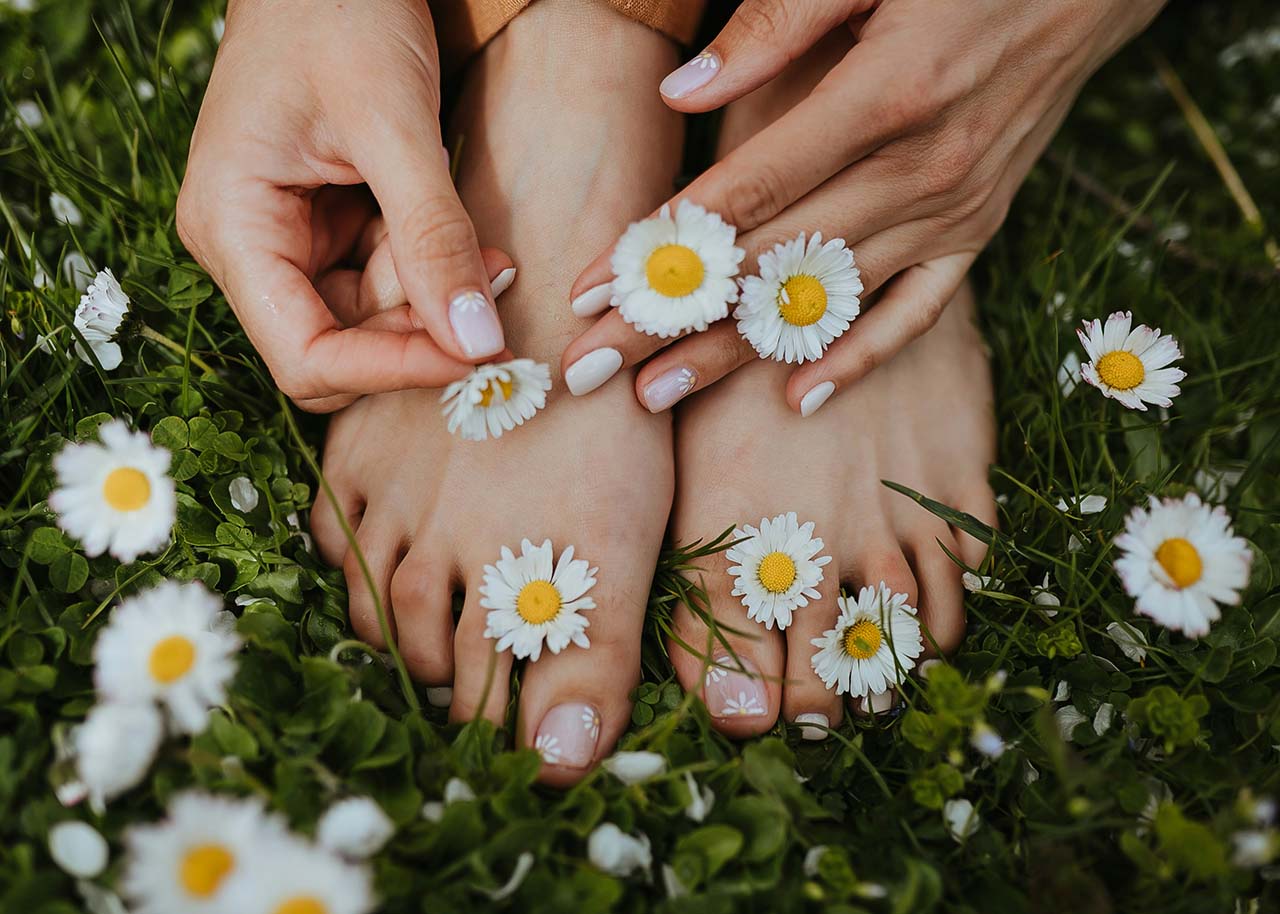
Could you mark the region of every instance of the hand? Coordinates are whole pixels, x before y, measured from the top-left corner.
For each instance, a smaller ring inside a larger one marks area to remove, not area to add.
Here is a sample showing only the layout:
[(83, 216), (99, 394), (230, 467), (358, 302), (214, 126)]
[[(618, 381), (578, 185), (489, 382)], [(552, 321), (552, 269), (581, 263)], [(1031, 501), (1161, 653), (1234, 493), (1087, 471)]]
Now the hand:
[(302, 0), (231, 0), (224, 36), (192, 140), (187, 172), (178, 201), (178, 229), (185, 244), (218, 283), (282, 390), (302, 406), (320, 412), (340, 407), (362, 393), (441, 386), (466, 374), (470, 364), (504, 352), (504, 338), (487, 279), (511, 264), (504, 254), (479, 249), (472, 225), (454, 190), (439, 127), (439, 68), (432, 24), (425, 0), (387, 0), (381, 3), (316, 4)]
[[(983, 0), (962, 4), (933, 0), (747, 0), (705, 52), (664, 79), (661, 90), (669, 106), (685, 112), (711, 111), (762, 86), (834, 29), (847, 29), (854, 36), (810, 95), (721, 160), (670, 201), (693, 200), (737, 226), (747, 274), (760, 253), (803, 232), (845, 238), (854, 251), (867, 295), (883, 287), (880, 297), (819, 360), (793, 370), (785, 391), (789, 406), (807, 416), (838, 387), (849, 385), (934, 324), (975, 258), (1002, 222), (1017, 188), (1060, 124), (1083, 83), (1096, 68), (1154, 17), (1164, 0), (1080, 0), (1059, 3)], [(730, 319), (672, 344), (637, 373), (636, 394), (644, 405), (646, 385), (672, 368), (687, 367), (697, 376), (689, 392), (705, 387), (757, 356)], [(569, 345), (561, 361), (565, 369), (591, 350), (612, 346), (629, 365), (643, 360), (671, 342), (636, 332), (611, 311)], [(608, 250), (583, 271), (570, 292), (578, 314), (608, 305), (608, 296), (590, 291), (611, 280)]]

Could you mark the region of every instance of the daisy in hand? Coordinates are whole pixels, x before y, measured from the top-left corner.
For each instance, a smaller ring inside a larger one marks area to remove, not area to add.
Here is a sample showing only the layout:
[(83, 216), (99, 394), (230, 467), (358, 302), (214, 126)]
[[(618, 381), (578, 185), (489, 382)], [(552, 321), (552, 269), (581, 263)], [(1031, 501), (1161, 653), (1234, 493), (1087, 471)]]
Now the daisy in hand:
[(122, 562), (131, 562), (142, 554), (158, 550), (168, 543), (177, 510), (173, 480), (166, 475), (171, 459), (170, 451), (153, 446), (146, 434), (131, 432), (125, 422), (115, 419), (99, 428), (101, 444), (92, 442), (66, 445), (52, 460), (59, 485), (48, 497), (49, 507), (59, 515), (58, 522), (63, 531), (81, 541), (85, 553), (92, 558), (106, 552)]
[(844, 333), (859, 313), (862, 285), (852, 252), (839, 237), (823, 243), (822, 234), (815, 232), (807, 241), (804, 232), (791, 241), (779, 244), (759, 257), (759, 276), (747, 276), (742, 282), (741, 302), (734, 313), (739, 331), (762, 357), (790, 363), (800, 363), (819, 359), (829, 344)]
[(820, 649), (812, 656), (812, 667), (828, 688), (854, 698), (883, 693), (901, 682), (923, 652), (923, 639), (915, 608), (907, 605), (907, 595), (892, 593), (882, 581), (877, 587), (863, 587), (855, 599), (841, 595), (838, 599), (840, 611), (835, 627), (810, 642)]
[(1240, 603), (1240, 593), (1249, 582), (1252, 553), (1246, 541), (1234, 535), (1230, 519), (1224, 509), (1203, 504), (1197, 494), (1191, 493), (1180, 499), (1152, 497), (1148, 508), (1135, 507), (1126, 520), (1125, 532), (1114, 540), (1122, 555), (1114, 564), (1127, 593), (1136, 599), (1136, 610), (1167, 627), (1195, 638), (1207, 634), (1211, 623), (1220, 618), (1219, 604), (1234, 605)]
[(681, 201), (673, 218), (667, 205), (656, 216), (631, 225), (619, 241), (612, 256), (612, 302), (626, 322), (642, 332), (662, 338), (673, 337), (692, 330), (701, 331), (728, 314), (729, 304), (737, 300), (738, 291), (735, 279), (744, 251), (734, 245), (736, 230), (718, 215), (688, 201)]
[(573, 558), (575, 548), (568, 546), (555, 563), (551, 539), (536, 547), (525, 538), (519, 558), (505, 545), (497, 564), (485, 566), (480, 605), (489, 609), (485, 637), (497, 639), (497, 651), (511, 649), (514, 657), (538, 660), (544, 643), (554, 655), (573, 643), (585, 648), (590, 646), (585, 630), (590, 623), (581, 613), (595, 608), (594, 600), (585, 594), (595, 585), (597, 569), (590, 567), (587, 561)]
[(533, 417), (546, 404), (546, 394), (551, 388), (550, 370), (547, 365), (524, 358), (501, 363), (491, 363), (478, 366), (467, 377), (448, 385), (441, 398), (449, 432), (466, 440), (480, 441), (490, 437), (497, 438)]
[(1077, 334), (1090, 359), (1079, 368), (1082, 379), (1128, 408), (1145, 411), (1148, 403), (1167, 408), (1181, 391), (1177, 384), (1187, 375), (1183, 370), (1169, 366), (1183, 356), (1173, 336), (1162, 336), (1161, 331), (1141, 324), (1132, 328), (1132, 312), (1115, 312), (1108, 317), (1105, 324), (1098, 320), (1086, 321)]
[(741, 596), (749, 618), (771, 630), (775, 623), (781, 631), (791, 623), (794, 610), (821, 596), (816, 586), (823, 580), (822, 567), (831, 561), (831, 556), (818, 556), (824, 545), (822, 539), (813, 537), (815, 526), (811, 521), (800, 526), (794, 511), (761, 520), (759, 529), (749, 525), (733, 530), (733, 540), (741, 540), (725, 552), (726, 558), (735, 564), (728, 569), (734, 580), (733, 596)]
[(167, 581), (124, 601), (112, 611), (110, 621), (100, 634), (94, 648), (96, 689), (104, 700), (131, 703), (154, 701), (164, 704), (175, 730), (195, 734), (206, 729), (209, 708), (224, 703), (227, 685), (235, 672), (234, 656), (241, 643), (233, 633), (213, 630), (222, 602), (200, 584)]

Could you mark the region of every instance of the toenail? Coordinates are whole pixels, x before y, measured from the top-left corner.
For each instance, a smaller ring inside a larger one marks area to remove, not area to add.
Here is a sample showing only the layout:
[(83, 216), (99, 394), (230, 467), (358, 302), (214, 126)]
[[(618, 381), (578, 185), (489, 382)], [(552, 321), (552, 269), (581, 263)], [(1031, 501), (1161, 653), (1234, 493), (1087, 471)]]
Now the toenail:
[(555, 706), (544, 717), (538, 730), (534, 746), (545, 763), (567, 768), (582, 769), (587, 767), (594, 757), (599, 736), (601, 719), (598, 711), (592, 706), (581, 703), (566, 703)]
[(726, 655), (717, 658), (714, 665), (708, 669), (704, 678), (703, 697), (711, 716), (723, 720), (738, 717), (764, 717), (768, 711), (768, 699), (764, 684), (753, 664), (742, 657), (741, 663)]
[(705, 50), (663, 79), (659, 87), (660, 93), (667, 98), (679, 99), (701, 88), (711, 81), (719, 71), (721, 63), (719, 56), (713, 51)]
[(795, 719), (796, 724), (801, 725), (800, 734), (802, 739), (813, 741), (825, 740), (828, 735), (828, 730), (830, 723), (828, 715), (814, 712), (797, 715)]
[(618, 350), (606, 347), (594, 350), (581, 357), (565, 372), (565, 382), (571, 393), (576, 396), (581, 396), (595, 390), (611, 378), (623, 365), (623, 357)]
[(612, 297), (612, 282), (606, 282), (590, 289), (580, 295), (571, 302), (571, 310), (580, 317), (588, 317), (598, 314), (610, 306)]
[(450, 706), (452, 700), (453, 692), (452, 687), (428, 687), (425, 691), (427, 700), (430, 705), (437, 708), (446, 708)]
[(646, 408), (655, 413), (668, 409), (690, 392), (697, 383), (697, 372), (687, 366), (678, 366), (667, 370), (646, 385), (643, 391)]
[(457, 295), (449, 305), (449, 319), (459, 345), (468, 358), (482, 358), (500, 353), (505, 346), (503, 331), (495, 309), (484, 294), (474, 289)]
[(893, 689), (878, 693), (873, 693), (863, 698), (861, 702), (861, 707), (864, 712), (878, 715), (887, 712), (895, 707), (898, 697)]
[(809, 417), (820, 408), (835, 391), (835, 384), (831, 381), (825, 381), (811, 388), (803, 397), (800, 404), (800, 410), (802, 417)]
[(491, 282), (491, 294), (495, 299), (509, 288), (513, 283), (516, 275), (516, 271), (515, 267), (508, 267), (500, 272)]

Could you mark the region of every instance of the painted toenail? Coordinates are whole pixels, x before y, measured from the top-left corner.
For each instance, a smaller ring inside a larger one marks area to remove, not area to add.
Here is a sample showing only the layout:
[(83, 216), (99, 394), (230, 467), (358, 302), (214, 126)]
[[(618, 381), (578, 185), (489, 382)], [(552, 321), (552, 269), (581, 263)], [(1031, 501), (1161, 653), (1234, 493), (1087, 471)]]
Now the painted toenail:
[(716, 658), (715, 664), (706, 671), (704, 678), (703, 697), (711, 716), (723, 720), (739, 717), (760, 717), (768, 714), (768, 699), (764, 684), (753, 664), (741, 657), (741, 663), (726, 655)]
[[(795, 723), (801, 725), (800, 734), (802, 739), (812, 741), (819, 741), (827, 739), (830, 722), (826, 714), (814, 712), (797, 715)], [(809, 724), (813, 726), (803, 726)]]
[(892, 689), (884, 692), (870, 694), (862, 699), (861, 707), (864, 712), (878, 715), (887, 712), (895, 707), (897, 700), (896, 692)]
[(697, 382), (697, 373), (693, 369), (683, 366), (679, 366), (667, 370), (645, 386), (643, 393), (646, 406), (650, 411), (656, 413), (668, 409), (694, 389)]
[(450, 706), (452, 701), (453, 691), (451, 687), (429, 687), (425, 690), (427, 700), (430, 705), (437, 708), (446, 708)]
[(513, 283), (516, 275), (516, 271), (515, 267), (508, 267), (500, 272), (491, 282), (491, 294), (495, 299), (509, 288)]
[(595, 390), (616, 374), (623, 364), (623, 357), (618, 350), (606, 347), (594, 350), (581, 357), (565, 372), (565, 382), (571, 393), (576, 396), (582, 396)]
[(479, 291), (471, 290), (457, 295), (449, 304), (449, 319), (459, 345), (468, 358), (480, 358), (495, 355), (503, 350), (505, 344), (502, 328), (494, 308), (485, 295)]
[(606, 282), (590, 289), (580, 295), (571, 302), (571, 310), (580, 317), (588, 317), (598, 314), (610, 306), (612, 295), (612, 282)]
[(538, 730), (534, 745), (545, 763), (562, 767), (578, 769), (586, 768), (594, 757), (600, 731), (601, 718), (598, 711), (592, 706), (581, 703), (565, 703), (554, 707), (545, 715)]
[(802, 417), (809, 417), (825, 403), (835, 391), (835, 384), (831, 381), (825, 381), (810, 389), (803, 397), (800, 404), (800, 410)]
[(718, 54), (708, 48), (663, 79), (659, 88), (660, 93), (668, 98), (677, 99), (684, 97), (708, 84), (719, 72), (721, 64)]

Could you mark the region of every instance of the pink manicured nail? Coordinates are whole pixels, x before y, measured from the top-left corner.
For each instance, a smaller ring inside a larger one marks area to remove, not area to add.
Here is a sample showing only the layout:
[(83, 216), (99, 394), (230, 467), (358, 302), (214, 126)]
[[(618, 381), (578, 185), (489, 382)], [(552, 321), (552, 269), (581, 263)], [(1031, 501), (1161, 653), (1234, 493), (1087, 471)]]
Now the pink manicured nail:
[(580, 295), (571, 302), (571, 310), (580, 317), (589, 317), (597, 314), (610, 307), (612, 295), (612, 282), (605, 282), (590, 289)]
[(622, 365), (624, 360), (620, 352), (610, 347), (605, 347), (588, 352), (567, 369), (564, 374), (566, 385), (574, 396), (582, 396), (595, 390), (615, 375)]
[(643, 392), (646, 408), (655, 413), (668, 409), (694, 389), (697, 381), (697, 373), (692, 369), (681, 365), (667, 370), (645, 386)]
[(708, 669), (704, 678), (703, 697), (711, 716), (720, 719), (730, 719), (736, 717), (759, 717), (768, 714), (768, 699), (764, 684), (755, 667), (742, 657), (740, 670), (739, 662), (726, 655), (717, 658), (714, 665)]
[(581, 703), (566, 703), (554, 707), (544, 717), (538, 730), (534, 746), (546, 764), (578, 769), (586, 768), (593, 759), (600, 732), (601, 717), (594, 707)]
[(835, 391), (835, 383), (830, 381), (826, 381), (817, 385), (808, 391), (801, 400), (800, 409), (802, 417), (809, 417), (825, 403)]
[(449, 304), (449, 319), (458, 343), (468, 358), (482, 358), (494, 355), (502, 351), (505, 345), (503, 331), (494, 307), (482, 292), (471, 290), (457, 295)]
[(667, 98), (680, 99), (703, 87), (713, 79), (719, 71), (721, 64), (720, 58), (714, 51), (705, 50), (698, 55), (664, 78), (659, 87), (660, 93)]

